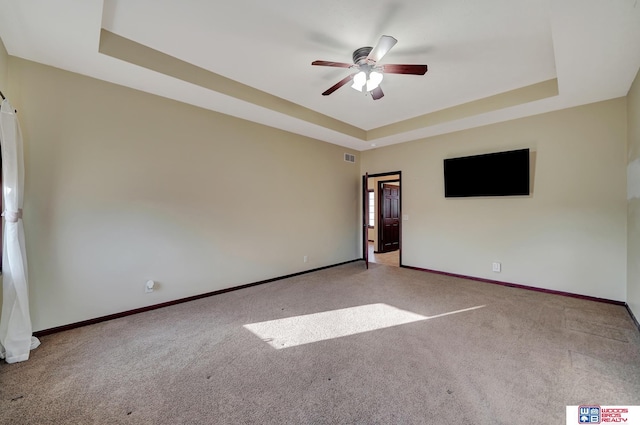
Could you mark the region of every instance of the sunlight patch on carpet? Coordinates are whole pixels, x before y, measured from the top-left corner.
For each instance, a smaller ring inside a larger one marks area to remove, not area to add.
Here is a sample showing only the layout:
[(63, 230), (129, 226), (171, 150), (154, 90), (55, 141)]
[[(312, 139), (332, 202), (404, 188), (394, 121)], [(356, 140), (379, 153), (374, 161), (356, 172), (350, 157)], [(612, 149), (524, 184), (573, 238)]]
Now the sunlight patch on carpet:
[(341, 309), (249, 324), (243, 326), (274, 348), (279, 349), (363, 333), (405, 324), (437, 318), (482, 308), (484, 305), (448, 312), (432, 316), (425, 316), (401, 309), (382, 303), (378, 303)]

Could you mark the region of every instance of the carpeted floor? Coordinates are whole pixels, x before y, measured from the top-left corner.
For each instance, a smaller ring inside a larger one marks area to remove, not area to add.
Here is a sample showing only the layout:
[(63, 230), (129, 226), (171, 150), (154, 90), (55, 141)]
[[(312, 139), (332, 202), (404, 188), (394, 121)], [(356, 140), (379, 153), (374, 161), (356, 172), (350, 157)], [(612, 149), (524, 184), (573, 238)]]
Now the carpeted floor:
[(608, 405), (640, 405), (640, 335), (623, 307), (375, 264), (367, 272), (359, 262), (43, 337), (42, 346), (33, 351), (30, 361), (11, 365), (0, 363), (0, 424), (486, 424), (565, 424), (565, 406), (589, 403)]

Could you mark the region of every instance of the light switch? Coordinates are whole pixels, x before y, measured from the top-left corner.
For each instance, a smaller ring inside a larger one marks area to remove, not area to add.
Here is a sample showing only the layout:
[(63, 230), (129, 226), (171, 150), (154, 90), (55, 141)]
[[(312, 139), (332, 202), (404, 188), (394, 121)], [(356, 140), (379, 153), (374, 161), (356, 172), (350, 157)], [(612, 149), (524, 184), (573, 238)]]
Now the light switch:
[(406, 221), (410, 220), (409, 219), (409, 215), (408, 214), (404, 214), (403, 216), (403, 220)]

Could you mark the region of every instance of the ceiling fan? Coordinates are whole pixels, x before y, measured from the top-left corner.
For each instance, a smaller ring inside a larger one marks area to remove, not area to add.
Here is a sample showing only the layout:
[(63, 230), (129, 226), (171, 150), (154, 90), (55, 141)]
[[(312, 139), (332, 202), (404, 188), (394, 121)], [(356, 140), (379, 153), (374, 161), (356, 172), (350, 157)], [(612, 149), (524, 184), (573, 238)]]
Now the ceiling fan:
[(427, 65), (397, 64), (378, 65), (378, 63), (383, 57), (397, 42), (396, 38), (386, 35), (382, 35), (375, 47), (362, 47), (354, 51), (352, 56), (354, 64), (317, 60), (312, 62), (312, 65), (348, 68), (358, 71), (346, 77), (321, 94), (325, 96), (329, 95), (349, 82), (353, 81), (352, 88), (362, 92), (370, 93), (374, 101), (382, 98), (384, 94), (380, 86), (384, 73), (402, 74), (423, 75), (427, 72)]

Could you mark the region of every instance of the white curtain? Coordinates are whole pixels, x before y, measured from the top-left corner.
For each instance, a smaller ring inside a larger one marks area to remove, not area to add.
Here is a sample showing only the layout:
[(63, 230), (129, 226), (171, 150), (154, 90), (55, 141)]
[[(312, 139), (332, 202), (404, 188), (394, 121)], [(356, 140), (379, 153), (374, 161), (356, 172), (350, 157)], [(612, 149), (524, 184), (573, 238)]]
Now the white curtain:
[(36, 348), (40, 343), (32, 334), (32, 328), (29, 310), (27, 264), (22, 216), (24, 171), (22, 139), (18, 120), (9, 101), (4, 99), (0, 108), (0, 139), (2, 158), (2, 175), (4, 231), (2, 261), (3, 295), (2, 311), (0, 319), (0, 358), (4, 358), (8, 364), (27, 360), (31, 349)]

